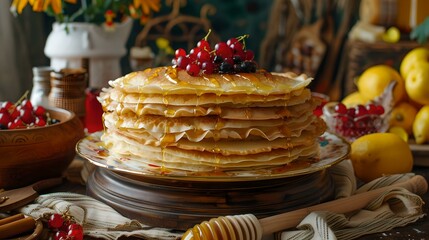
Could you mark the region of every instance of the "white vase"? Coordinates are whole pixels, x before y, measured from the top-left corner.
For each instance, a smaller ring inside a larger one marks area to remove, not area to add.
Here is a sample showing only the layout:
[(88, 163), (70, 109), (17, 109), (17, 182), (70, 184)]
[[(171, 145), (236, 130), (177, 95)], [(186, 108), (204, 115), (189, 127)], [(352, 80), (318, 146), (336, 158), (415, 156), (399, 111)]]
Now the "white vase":
[(51, 59), (50, 64), (53, 70), (58, 71), (64, 68), (87, 68), (89, 75), (89, 87), (94, 88), (99, 88), (106, 87), (109, 81), (117, 78), (121, 76), (120, 60), (126, 53), (126, 43), (132, 27), (132, 20), (128, 19), (121, 23), (116, 23), (114, 29), (107, 30), (98, 25), (89, 23), (54, 23), (53, 28), (47, 39), (44, 51), (46, 55)]

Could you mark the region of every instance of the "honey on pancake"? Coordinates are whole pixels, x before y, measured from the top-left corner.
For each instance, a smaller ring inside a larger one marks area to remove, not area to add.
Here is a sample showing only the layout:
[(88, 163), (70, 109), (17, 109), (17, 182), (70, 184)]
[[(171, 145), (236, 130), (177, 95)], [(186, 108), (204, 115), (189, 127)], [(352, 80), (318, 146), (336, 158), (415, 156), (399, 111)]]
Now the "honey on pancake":
[[(273, 86), (271, 85), (264, 84), (256, 77), (252, 74), (239, 74), (239, 76), (245, 79), (250, 81), (256, 89), (259, 89), (265, 91), (263, 92), (268, 92), (272, 90), (273, 88)], [(250, 94), (254, 92), (251, 92), (247, 91), (247, 94)]]

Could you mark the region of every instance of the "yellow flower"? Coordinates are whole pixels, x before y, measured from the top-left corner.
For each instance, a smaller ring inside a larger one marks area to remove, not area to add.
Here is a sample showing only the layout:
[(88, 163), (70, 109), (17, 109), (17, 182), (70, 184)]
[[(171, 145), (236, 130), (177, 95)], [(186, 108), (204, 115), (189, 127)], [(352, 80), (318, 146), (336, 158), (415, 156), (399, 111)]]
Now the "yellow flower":
[(166, 50), (169, 46), (169, 41), (167, 39), (163, 38), (157, 38), (156, 40), (156, 44), (159, 49), (161, 49)]
[(144, 15), (149, 15), (151, 11), (152, 10), (158, 12), (160, 9), (160, 0), (134, 0), (134, 7), (137, 8), (141, 7), (142, 11)]
[(13, 12), (18, 12), (20, 15), (22, 12), (22, 11), (28, 3), (28, 0), (13, 0), (13, 2), (12, 2), (10, 10)]

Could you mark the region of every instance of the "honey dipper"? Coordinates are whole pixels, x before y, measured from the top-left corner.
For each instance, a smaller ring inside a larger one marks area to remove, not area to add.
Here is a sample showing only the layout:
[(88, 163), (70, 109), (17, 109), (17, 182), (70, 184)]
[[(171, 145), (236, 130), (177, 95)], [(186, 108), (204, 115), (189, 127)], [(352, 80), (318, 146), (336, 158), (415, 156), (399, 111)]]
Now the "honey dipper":
[(343, 198), (296, 210), (264, 218), (258, 219), (252, 214), (237, 215), (214, 218), (196, 225), (192, 228), (187, 230), (182, 237), (182, 240), (200, 239), (209, 240), (226, 239), (237, 240), (241, 239), (246, 240), (260, 240), (263, 236), (267, 236), (279, 231), (297, 226), (302, 219), (310, 213), (314, 211), (330, 211), (336, 213), (345, 213), (360, 209), (366, 206), (372, 201), (376, 199), (379, 195), (395, 188), (401, 187), (406, 189), (411, 192), (422, 196), (428, 189), (428, 184), (425, 178), (417, 174), (409, 180), (358, 194), (345, 198)]

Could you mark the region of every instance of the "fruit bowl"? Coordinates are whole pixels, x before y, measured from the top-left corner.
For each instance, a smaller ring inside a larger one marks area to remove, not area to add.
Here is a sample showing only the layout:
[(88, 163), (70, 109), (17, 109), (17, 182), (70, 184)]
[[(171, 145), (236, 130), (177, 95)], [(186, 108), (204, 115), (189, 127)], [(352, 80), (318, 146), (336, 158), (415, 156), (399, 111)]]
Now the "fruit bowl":
[(13, 188), (22, 187), (43, 179), (55, 177), (60, 177), (73, 159), (76, 153), (75, 148), (76, 143), (84, 136), (83, 126), (80, 120), (74, 113), (64, 109), (56, 108), (46, 108), (51, 118), (59, 120), (59, 122), (54, 124), (41, 127), (26, 128), (18, 129), (8, 129), (0, 130), (0, 188), (8, 189)]
[(323, 117), (328, 127), (329, 131), (341, 136), (349, 142), (351, 142), (364, 135), (379, 132), (385, 132), (388, 128), (388, 122), (386, 119), (384, 108), (380, 105), (372, 104), (364, 105), (358, 105), (354, 107), (347, 108), (344, 104), (336, 102), (329, 102), (323, 106)]

